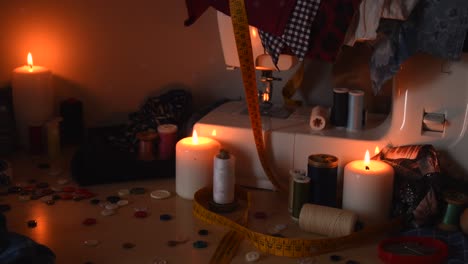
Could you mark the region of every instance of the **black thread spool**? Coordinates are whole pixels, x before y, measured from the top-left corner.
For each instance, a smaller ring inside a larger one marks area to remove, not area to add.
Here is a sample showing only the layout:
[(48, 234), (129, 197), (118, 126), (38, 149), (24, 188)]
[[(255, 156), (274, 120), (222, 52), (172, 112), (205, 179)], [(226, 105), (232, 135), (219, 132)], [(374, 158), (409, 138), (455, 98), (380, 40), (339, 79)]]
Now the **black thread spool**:
[(333, 106), (331, 112), (330, 120), (333, 125), (337, 127), (345, 127), (347, 126), (348, 116), (348, 105), (349, 89), (345, 88), (334, 88), (333, 91)]
[(338, 158), (334, 156), (326, 154), (315, 154), (309, 156), (308, 161), (308, 169), (307, 174), (311, 181), (311, 198), (310, 202), (314, 204), (333, 207), (337, 207), (337, 174)]

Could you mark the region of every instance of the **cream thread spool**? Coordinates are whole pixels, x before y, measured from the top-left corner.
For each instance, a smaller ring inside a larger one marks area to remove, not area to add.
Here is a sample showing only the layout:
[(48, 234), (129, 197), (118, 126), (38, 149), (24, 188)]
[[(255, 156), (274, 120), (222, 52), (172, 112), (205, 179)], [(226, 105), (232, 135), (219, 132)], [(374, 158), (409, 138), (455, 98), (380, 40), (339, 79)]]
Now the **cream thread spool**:
[(358, 217), (355, 213), (350, 211), (329, 207), (312, 204), (304, 204), (300, 213), (299, 220), (299, 227), (305, 231), (329, 236), (330, 237), (336, 237), (348, 235), (354, 231)]
[(213, 174), (213, 199), (215, 203), (220, 204), (229, 204), (235, 201), (234, 193), (235, 195), (235, 157), (226, 150), (222, 148), (219, 153), (214, 157)]
[(309, 123), (311, 129), (317, 131), (322, 130), (326, 127), (329, 114), (329, 110), (326, 108), (322, 106), (314, 106), (316, 107), (312, 108)]

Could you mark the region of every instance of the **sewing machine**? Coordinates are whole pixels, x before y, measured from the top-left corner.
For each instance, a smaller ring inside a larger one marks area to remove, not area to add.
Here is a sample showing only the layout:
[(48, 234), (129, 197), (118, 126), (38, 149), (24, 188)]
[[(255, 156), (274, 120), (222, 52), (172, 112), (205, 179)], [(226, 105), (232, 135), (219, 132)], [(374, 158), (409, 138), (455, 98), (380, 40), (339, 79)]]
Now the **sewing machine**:
[[(270, 164), (282, 180), (286, 181), (289, 176), (289, 169), (307, 169), (308, 155), (322, 153), (334, 155), (339, 159), (339, 175), (342, 175), (343, 166), (352, 160), (363, 159), (366, 149), (373, 151), (377, 145), (381, 150), (385, 145), (432, 144), (438, 150), (443, 152), (462, 169), (463, 177), (467, 178), (464, 173), (468, 168), (468, 139), (466, 133), (468, 118), (468, 54), (459, 62), (447, 62), (429, 56), (419, 55), (407, 61), (393, 80), (391, 111), (385, 118), (374, 118), (370, 114), (365, 127), (362, 131), (351, 131), (330, 127), (315, 132), (309, 127), (310, 108), (304, 107), (297, 108), (285, 118), (262, 116), (265, 143), (271, 160)], [(194, 127), (199, 135), (214, 137), (236, 156), (236, 180), (238, 184), (262, 188), (273, 189), (272, 185), (266, 176), (259, 161), (250, 125), (249, 116), (245, 114), (246, 104), (242, 101), (227, 102), (215, 109), (200, 120)], [(235, 66), (237, 54), (232, 43), (228, 46), (229, 41), (223, 40), (223, 34), (230, 34), (223, 23), (219, 22), (222, 42), (226, 63), (230, 67)], [(294, 60), (286, 59), (286, 67), (292, 67)], [(263, 49), (257, 52), (254, 45), (254, 54), (263, 53)], [(224, 19), (221, 13), (217, 21)], [(211, 135), (215, 129), (216, 136)]]

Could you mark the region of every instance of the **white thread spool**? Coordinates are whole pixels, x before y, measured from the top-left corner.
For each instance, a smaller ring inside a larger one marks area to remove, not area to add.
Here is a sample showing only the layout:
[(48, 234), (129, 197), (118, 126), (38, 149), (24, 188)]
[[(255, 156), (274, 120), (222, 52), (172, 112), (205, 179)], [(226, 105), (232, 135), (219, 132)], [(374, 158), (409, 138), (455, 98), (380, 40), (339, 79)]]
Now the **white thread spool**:
[(322, 106), (315, 106), (312, 110), (311, 112), (309, 124), (312, 130), (316, 130), (316, 131), (324, 129), (326, 127), (329, 114), (329, 113), (328, 109)]
[(299, 218), (299, 225), (302, 230), (332, 237), (337, 237), (351, 234), (354, 231), (358, 216), (353, 212), (336, 208), (323, 206), (312, 204), (304, 204), (301, 210)]
[(363, 129), (364, 123), (364, 91), (360, 90), (351, 90), (349, 93), (348, 111), (347, 128), (349, 130), (354, 131)]
[(235, 157), (228, 152), (227, 150), (221, 149), (219, 153), (214, 158), (213, 175), (213, 199), (215, 203), (220, 204), (228, 204), (234, 202), (235, 184)]

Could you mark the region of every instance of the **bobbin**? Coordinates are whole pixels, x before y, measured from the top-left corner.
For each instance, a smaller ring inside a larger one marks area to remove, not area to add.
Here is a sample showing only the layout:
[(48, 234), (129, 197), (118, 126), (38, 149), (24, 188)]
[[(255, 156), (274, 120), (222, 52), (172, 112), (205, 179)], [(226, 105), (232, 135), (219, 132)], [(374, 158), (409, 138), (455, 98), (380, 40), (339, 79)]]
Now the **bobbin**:
[(136, 136), (139, 140), (139, 144), (138, 157), (140, 160), (149, 161), (154, 160), (153, 147), (153, 142), (158, 136), (158, 135), (155, 131), (151, 130), (146, 130), (148, 131), (137, 132)]

